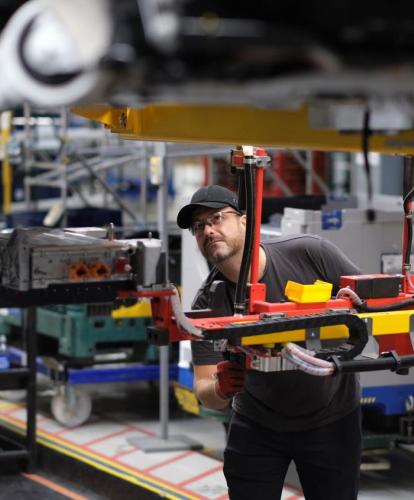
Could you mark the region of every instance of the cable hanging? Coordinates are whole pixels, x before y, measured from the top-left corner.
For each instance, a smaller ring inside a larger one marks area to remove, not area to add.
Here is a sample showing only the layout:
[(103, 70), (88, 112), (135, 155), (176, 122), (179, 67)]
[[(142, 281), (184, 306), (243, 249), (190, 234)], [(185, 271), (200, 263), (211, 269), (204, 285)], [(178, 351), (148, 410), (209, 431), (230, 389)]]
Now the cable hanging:
[(247, 281), (249, 273), (254, 237), (255, 203), (254, 178), (254, 166), (247, 162), (244, 167), (244, 176), (246, 212), (247, 221), (246, 222), (246, 233), (239, 277), (236, 288), (234, 306), (234, 314), (244, 314), (246, 310)]
[(370, 125), (370, 110), (367, 108), (364, 112), (363, 118), (362, 141), (362, 149), (364, 161), (364, 168), (366, 175), (367, 186), (368, 206), (366, 214), (368, 222), (373, 222), (375, 219), (375, 212), (372, 206), (373, 189), (372, 182), (372, 176), (371, 167), (369, 159), (369, 139), (371, 134)]

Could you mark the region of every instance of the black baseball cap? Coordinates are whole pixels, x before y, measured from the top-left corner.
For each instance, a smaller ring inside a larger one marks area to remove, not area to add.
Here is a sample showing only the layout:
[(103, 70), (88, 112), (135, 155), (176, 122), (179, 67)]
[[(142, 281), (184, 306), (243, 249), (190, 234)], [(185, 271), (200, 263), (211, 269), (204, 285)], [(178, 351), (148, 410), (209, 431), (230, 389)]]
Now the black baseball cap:
[(184, 229), (190, 228), (192, 221), (192, 215), (194, 210), (200, 207), (213, 208), (221, 208), (229, 206), (240, 212), (237, 195), (233, 192), (226, 188), (218, 185), (212, 185), (207, 187), (203, 187), (197, 190), (193, 195), (189, 204), (185, 205), (179, 212), (177, 216), (177, 225)]

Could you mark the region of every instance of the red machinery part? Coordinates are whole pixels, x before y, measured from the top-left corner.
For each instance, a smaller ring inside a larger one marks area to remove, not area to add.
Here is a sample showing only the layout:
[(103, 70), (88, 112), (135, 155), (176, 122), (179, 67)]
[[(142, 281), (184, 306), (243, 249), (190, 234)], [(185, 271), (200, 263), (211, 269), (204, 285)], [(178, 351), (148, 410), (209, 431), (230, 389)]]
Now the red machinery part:
[(383, 335), (376, 337), (379, 347), (379, 352), (386, 352), (394, 350), (401, 356), (414, 354), (414, 351), (410, 335), (406, 333), (400, 333), (402, 334)]
[(131, 270), (131, 266), (128, 258), (124, 257), (120, 257), (114, 260), (114, 273), (117, 274), (126, 274), (130, 272)]
[(377, 274), (372, 274), (369, 275), (342, 276), (340, 279), (340, 287), (344, 288), (348, 287), (356, 293), (361, 299), (378, 298), (384, 298), (397, 297), (403, 290), (403, 277), (399, 275), (395, 276), (391, 275)]

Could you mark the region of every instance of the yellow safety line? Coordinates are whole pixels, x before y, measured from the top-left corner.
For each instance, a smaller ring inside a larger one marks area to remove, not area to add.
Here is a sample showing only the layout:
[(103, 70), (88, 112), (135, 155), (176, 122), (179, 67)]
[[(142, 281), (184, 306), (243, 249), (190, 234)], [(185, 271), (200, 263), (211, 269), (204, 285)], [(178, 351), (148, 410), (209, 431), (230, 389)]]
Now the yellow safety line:
[[(47, 447), (60, 452), (77, 459), (110, 474), (138, 485), (156, 493), (161, 494), (172, 500), (182, 500), (183, 495), (190, 500), (199, 500), (199, 497), (195, 497), (174, 487), (167, 483), (148, 477), (143, 474), (122, 465), (117, 464), (113, 464), (105, 458), (83, 449), (71, 443), (66, 442), (57, 436), (51, 435), (39, 429), (37, 431), (36, 441)], [(25, 426), (12, 417), (0, 414), (0, 420), (7, 424), (9, 428), (16, 431), (22, 435), (26, 433), (22, 430)], [(170, 490), (180, 495), (180, 497), (170, 495), (166, 490)], [(61, 446), (56, 445), (48, 440), (53, 440), (61, 444)], [(125, 471), (125, 474), (112, 469), (115, 468)], [(146, 482), (158, 484), (159, 488)], [(25, 408), (24, 406), (16, 405), (16, 408)], [(107, 466), (101, 463), (107, 461)], [(138, 480), (142, 477), (142, 481)]]
[[(182, 493), (169, 485), (165, 485), (160, 481), (153, 480), (152, 478), (145, 481), (140, 481), (139, 477), (141, 476), (145, 479), (145, 476), (135, 472), (117, 464), (111, 467), (110, 467), (93, 459), (93, 455), (89, 458), (80, 455), (75, 451), (55, 445), (42, 438), (38, 438), (37, 441), (45, 446), (54, 450), (72, 457), (90, 465), (102, 471), (110, 474), (121, 479), (126, 480), (134, 484), (156, 493), (164, 496), (172, 500), (181, 500), (184, 494), (187, 498), (197, 500), (197, 497), (195, 497)], [(180, 497), (170, 494), (164, 490), (170, 490), (175, 491), (181, 495)], [(125, 471), (125, 474), (114, 469), (115, 467)], [(148, 483), (151, 482), (159, 485), (159, 488)], [(107, 461), (108, 465), (111, 462)]]

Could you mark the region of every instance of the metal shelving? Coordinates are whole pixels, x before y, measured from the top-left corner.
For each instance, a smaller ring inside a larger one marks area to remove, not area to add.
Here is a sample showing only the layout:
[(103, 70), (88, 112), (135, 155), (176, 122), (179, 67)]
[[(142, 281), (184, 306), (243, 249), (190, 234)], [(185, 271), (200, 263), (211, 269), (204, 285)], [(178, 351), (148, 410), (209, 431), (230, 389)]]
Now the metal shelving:
[(36, 309), (30, 306), (27, 310), (26, 319), (23, 330), (23, 341), (25, 345), (27, 354), (26, 367), (7, 369), (0, 371), (0, 390), (27, 388), (26, 401), (27, 418), (26, 429), (26, 433), (22, 442), (5, 435), (0, 429), (0, 461), (25, 460), (26, 464), (26, 469), (30, 471), (34, 466), (36, 459), (36, 410), (37, 406), (36, 389), (36, 334), (35, 330), (36, 318)]

